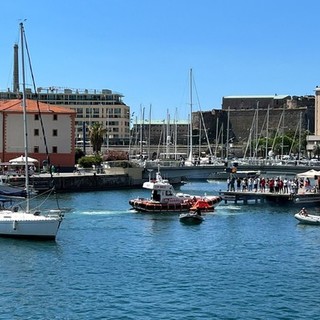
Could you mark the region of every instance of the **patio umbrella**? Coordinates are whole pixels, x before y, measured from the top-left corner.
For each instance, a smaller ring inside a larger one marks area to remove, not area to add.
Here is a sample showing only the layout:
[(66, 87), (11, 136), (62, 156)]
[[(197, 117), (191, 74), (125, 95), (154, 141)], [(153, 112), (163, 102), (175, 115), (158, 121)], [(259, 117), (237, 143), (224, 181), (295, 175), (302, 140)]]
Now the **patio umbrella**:
[(296, 175), (299, 178), (307, 178), (311, 179), (310, 178), (314, 179), (316, 175), (317, 176), (320, 176), (320, 171), (317, 171), (313, 169), (307, 171), (306, 172), (300, 173)]
[[(25, 164), (26, 160), (25, 156), (24, 156), (20, 155), (22, 156), (9, 160), (10, 164), (21, 165)], [(26, 158), (28, 159), (28, 163), (33, 164), (37, 162), (38, 162), (38, 160), (30, 157)]]

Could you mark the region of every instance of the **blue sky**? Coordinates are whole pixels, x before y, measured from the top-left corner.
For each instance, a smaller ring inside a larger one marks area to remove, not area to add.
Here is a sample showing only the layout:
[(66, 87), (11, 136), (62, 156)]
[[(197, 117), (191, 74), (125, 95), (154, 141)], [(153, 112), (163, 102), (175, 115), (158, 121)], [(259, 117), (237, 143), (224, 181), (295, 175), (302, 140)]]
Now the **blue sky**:
[(0, 89), (12, 88), (13, 46), (18, 40), (20, 19), (26, 19), (24, 24), (37, 86), (47, 87), (51, 86), (84, 89), (109, 89), (124, 94), (124, 102), (138, 115), (142, 106), (148, 114), (152, 104), (152, 118), (157, 119), (165, 118), (168, 109), (173, 119), (176, 110), (178, 119), (187, 119), (189, 111), (189, 69), (193, 70), (194, 81), (193, 96), (194, 110), (220, 109), (223, 95), (267, 95), (274, 94), (305, 95), (314, 94), (315, 87), (320, 84), (320, 55), (319, 26), (320, 0), (295, 1), (283, 0), (163, 0), (159, 1), (147, 0), (68, 0), (62, 1), (12, 0), (1, 2), (0, 37)]

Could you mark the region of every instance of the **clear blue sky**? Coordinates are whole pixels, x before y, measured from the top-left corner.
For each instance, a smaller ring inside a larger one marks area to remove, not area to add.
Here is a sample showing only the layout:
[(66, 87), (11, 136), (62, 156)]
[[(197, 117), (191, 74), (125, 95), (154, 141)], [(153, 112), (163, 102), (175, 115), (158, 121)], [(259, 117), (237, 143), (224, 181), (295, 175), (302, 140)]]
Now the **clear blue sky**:
[(314, 94), (314, 88), (320, 84), (320, 42), (319, 38), (320, 22), (320, 0), (295, 1), (283, 0), (160, 0), (65, 0), (45, 1), (8, 0), (1, 3), (0, 35), (0, 89), (12, 88), (13, 44), (18, 41), (19, 23), (22, 19), (27, 19), (24, 24), (37, 86), (47, 87), (52, 86), (85, 89), (109, 89), (124, 94), (124, 101), (136, 114), (140, 114), (140, 106), (145, 107), (147, 119), (151, 103), (153, 119), (165, 119), (168, 108), (173, 119), (176, 109), (180, 119), (187, 119), (189, 111), (189, 69), (193, 68), (194, 82), (194, 110), (220, 109), (223, 95), (261, 95), (280, 94), (299, 95)]

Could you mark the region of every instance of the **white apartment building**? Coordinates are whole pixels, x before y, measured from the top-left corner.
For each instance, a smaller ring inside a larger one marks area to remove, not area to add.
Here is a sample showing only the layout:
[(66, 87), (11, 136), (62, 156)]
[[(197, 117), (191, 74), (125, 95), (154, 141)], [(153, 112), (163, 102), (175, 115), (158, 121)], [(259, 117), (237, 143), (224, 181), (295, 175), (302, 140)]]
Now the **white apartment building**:
[[(130, 117), (130, 108), (122, 101), (123, 95), (114, 92), (108, 89), (104, 89), (100, 91), (96, 90), (84, 90), (54, 87), (39, 87), (36, 94), (27, 88), (27, 98), (33, 100), (38, 97), (39, 101), (59, 106), (64, 106), (76, 111), (74, 141), (75, 144), (81, 146), (84, 140), (89, 140), (88, 133), (88, 127), (95, 122), (101, 123), (108, 133), (106, 137), (105, 144), (116, 145), (129, 145)], [(0, 100), (12, 99), (16, 99), (17, 94), (9, 90), (6, 92), (0, 92)]]

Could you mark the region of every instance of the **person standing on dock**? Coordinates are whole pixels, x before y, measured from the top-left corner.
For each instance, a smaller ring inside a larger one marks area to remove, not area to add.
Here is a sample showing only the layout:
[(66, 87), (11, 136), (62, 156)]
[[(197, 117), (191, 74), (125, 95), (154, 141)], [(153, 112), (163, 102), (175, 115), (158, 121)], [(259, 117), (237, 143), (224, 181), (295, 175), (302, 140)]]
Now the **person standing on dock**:
[(275, 193), (279, 193), (279, 178), (278, 178), (274, 180), (274, 189)]
[(265, 192), (266, 182), (265, 178), (263, 176), (260, 181), (260, 190), (261, 192)]
[(283, 191), (284, 193), (288, 193), (288, 182), (287, 178), (284, 178), (283, 183)]
[(296, 181), (293, 180), (291, 183), (290, 193), (295, 194), (297, 194), (298, 189), (298, 185)]
[(230, 191), (230, 177), (228, 177), (227, 180), (227, 191)]
[(273, 178), (269, 180), (269, 190), (272, 194), (274, 191), (274, 179)]
[(240, 191), (241, 189), (241, 181), (240, 177), (237, 177), (237, 182), (236, 180), (237, 186), (237, 191)]
[(283, 193), (283, 180), (280, 178), (278, 182), (279, 192), (279, 193)]
[(230, 191), (235, 191), (235, 177), (232, 177), (230, 181)]
[(242, 179), (241, 186), (242, 192), (247, 191), (247, 181), (244, 177), (244, 179)]
[(258, 179), (256, 176), (253, 181), (253, 188), (256, 193), (258, 190)]

